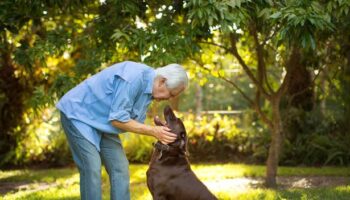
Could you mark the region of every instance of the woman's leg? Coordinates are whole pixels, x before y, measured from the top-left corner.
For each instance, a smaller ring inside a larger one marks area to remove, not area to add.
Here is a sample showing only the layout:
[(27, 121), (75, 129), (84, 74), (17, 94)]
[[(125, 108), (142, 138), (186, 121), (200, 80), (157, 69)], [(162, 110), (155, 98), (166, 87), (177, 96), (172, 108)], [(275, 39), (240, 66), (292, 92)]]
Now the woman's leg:
[(97, 200), (101, 199), (101, 160), (100, 155), (95, 146), (83, 137), (79, 131), (65, 115), (61, 112), (61, 123), (68, 140), (71, 152), (72, 152), (73, 158), (79, 170), (80, 176), (80, 194), (82, 200)]
[(111, 200), (130, 200), (129, 181), (129, 171), (128, 167), (129, 164), (125, 154), (120, 140), (118, 135), (109, 134), (103, 133), (100, 146), (101, 148), (101, 157), (104, 164), (109, 175), (111, 188)]

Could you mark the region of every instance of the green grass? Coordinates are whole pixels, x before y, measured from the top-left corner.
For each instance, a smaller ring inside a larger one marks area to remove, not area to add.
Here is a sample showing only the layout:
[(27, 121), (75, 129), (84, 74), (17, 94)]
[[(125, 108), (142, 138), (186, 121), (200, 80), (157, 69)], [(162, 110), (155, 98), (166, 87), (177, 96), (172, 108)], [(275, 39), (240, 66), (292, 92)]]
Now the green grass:
[[(265, 173), (265, 166), (257, 166), (237, 164), (202, 164), (200, 165), (192, 165), (193, 169), (199, 178), (207, 184), (210, 189), (221, 199), (265, 199), (269, 200), (282, 199), (327, 199), (331, 200), (336, 199), (350, 199), (350, 185), (344, 186), (316, 188), (312, 189), (287, 189), (271, 190), (262, 188), (252, 189), (246, 189), (242, 188), (236, 190), (228, 189), (225, 184), (226, 180), (243, 177), (263, 177)], [(63, 168), (61, 169), (33, 170), (30, 169), (20, 170), (0, 171), (0, 182), (22, 183), (26, 183), (26, 187), (18, 191), (10, 192), (0, 198), (5, 200), (20, 199), (32, 200), (33, 199), (79, 199), (79, 175), (76, 168)], [(327, 167), (317, 168), (284, 167), (280, 167), (278, 172), (279, 176), (336, 176), (349, 177), (350, 182), (350, 168), (344, 168)], [(131, 198), (134, 200), (143, 200), (152, 199), (146, 185), (146, 178), (145, 173), (148, 167), (147, 165), (130, 165), (131, 185)], [(103, 182), (102, 188), (103, 190), (103, 199), (109, 199), (109, 188), (108, 177), (104, 169), (102, 172)]]

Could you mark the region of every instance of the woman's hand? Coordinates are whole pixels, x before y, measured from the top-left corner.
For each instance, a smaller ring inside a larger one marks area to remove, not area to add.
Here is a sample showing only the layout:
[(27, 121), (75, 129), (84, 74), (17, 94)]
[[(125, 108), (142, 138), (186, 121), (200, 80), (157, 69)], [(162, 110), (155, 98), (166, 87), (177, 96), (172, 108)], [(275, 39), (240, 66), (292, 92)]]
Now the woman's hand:
[(177, 137), (177, 135), (173, 133), (169, 132), (171, 131), (168, 127), (164, 126), (152, 126), (143, 124), (138, 122), (134, 120), (131, 120), (127, 122), (121, 122), (114, 120), (113, 119), (112, 124), (112, 125), (122, 130), (145, 135), (153, 136), (158, 139), (158, 140), (164, 144), (168, 144), (175, 141)]
[(154, 126), (153, 129), (153, 134), (160, 142), (164, 144), (168, 144), (174, 142), (176, 140), (177, 136), (177, 135), (171, 132), (169, 131), (171, 131), (168, 127), (164, 126)]

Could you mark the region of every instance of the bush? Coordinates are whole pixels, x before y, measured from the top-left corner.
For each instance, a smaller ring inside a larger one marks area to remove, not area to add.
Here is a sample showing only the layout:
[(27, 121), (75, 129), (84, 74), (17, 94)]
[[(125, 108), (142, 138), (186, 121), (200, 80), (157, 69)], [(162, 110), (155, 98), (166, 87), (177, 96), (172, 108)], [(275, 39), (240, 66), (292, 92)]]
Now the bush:
[(239, 117), (215, 114), (214, 116), (204, 116), (198, 120), (194, 120), (192, 116), (188, 116), (184, 121), (189, 136), (188, 147), (190, 154), (190, 160), (196, 162), (237, 162), (256, 163), (265, 158), (265, 151), (261, 152), (259, 147), (264, 140), (264, 134), (258, 131), (251, 131), (255, 129), (238, 128), (237, 124), (239, 123)]
[[(238, 162), (257, 163), (265, 161), (267, 151), (266, 148), (261, 148), (261, 146), (265, 147), (268, 141), (266, 134), (258, 131), (251, 131), (255, 129), (244, 130), (237, 127), (238, 117), (233, 117), (217, 115), (211, 116), (205, 116), (196, 120), (194, 115), (190, 113), (185, 115), (178, 113), (177, 114), (183, 121), (187, 130), (188, 140), (188, 150), (190, 155), (189, 159), (193, 162)], [(149, 162), (155, 139), (145, 136), (134, 134), (126, 134), (123, 138), (123, 143), (125, 151), (130, 162), (138, 162), (145, 163)]]
[[(204, 115), (200, 118), (196, 118), (192, 113), (176, 113), (183, 121), (187, 130), (188, 140), (189, 160), (192, 162), (240, 162), (247, 163), (262, 164), (266, 161), (270, 139), (270, 135), (267, 132), (251, 112), (247, 111), (241, 116), (219, 115)], [(288, 130), (293, 134), (288, 134), (284, 141), (284, 148), (281, 154), (280, 165), (350, 165), (350, 152), (349, 147), (350, 135), (344, 132), (340, 121), (335, 119), (330, 114), (329, 116), (311, 112), (312, 113), (304, 113), (297, 118), (290, 113), (289, 114), (292, 118), (298, 120), (298, 128), (296, 125)], [(17, 149), (10, 153), (15, 159), (11, 160), (10, 164), (19, 166), (28, 165), (39, 164), (47, 166), (61, 166), (73, 163), (65, 135), (60, 127), (59, 117), (58, 112), (53, 109), (48, 109), (37, 115), (31, 114), (25, 116), (27, 128), (19, 139)], [(135, 163), (148, 163), (153, 150), (153, 143), (157, 141), (152, 137), (129, 133), (121, 134), (121, 136), (126, 154), (130, 162)], [(151, 119), (147, 119), (146, 124), (152, 124)]]
[(337, 117), (333, 112), (321, 113), (319, 108), (311, 112), (306, 112), (296, 109), (294, 109), (289, 112), (289, 116), (293, 119), (286, 124), (287, 130), (293, 134), (287, 134), (281, 160), (281, 164), (286, 165), (333, 165), (348, 166), (350, 163), (350, 148), (349, 150), (350, 135), (344, 130), (345, 124), (341, 120), (342, 116)]
[(152, 137), (141, 135), (130, 133), (124, 133), (126, 134), (121, 134), (123, 143), (124, 150), (126, 154), (129, 161), (129, 162), (134, 163), (147, 163), (151, 160), (150, 159), (153, 149), (153, 144), (156, 140)]
[(64, 134), (60, 127), (59, 115), (57, 111), (51, 108), (52, 109), (46, 109), (41, 112), (36, 113), (28, 111), (24, 116), (26, 129), (18, 129), (22, 132), (20, 137), (18, 139), (18, 143), (17, 148), (12, 151), (11, 154), (13, 154), (14, 159), (8, 164), (19, 166), (35, 165), (56, 166), (63, 166), (68, 164), (72, 162), (72, 160), (67, 142)]

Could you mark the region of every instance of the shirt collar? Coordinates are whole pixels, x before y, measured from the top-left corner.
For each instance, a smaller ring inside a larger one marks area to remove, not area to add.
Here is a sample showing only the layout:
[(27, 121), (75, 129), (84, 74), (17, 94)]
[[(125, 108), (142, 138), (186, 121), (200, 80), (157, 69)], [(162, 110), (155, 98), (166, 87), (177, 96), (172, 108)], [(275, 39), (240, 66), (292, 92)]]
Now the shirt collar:
[(153, 83), (156, 75), (154, 70), (152, 70), (149, 74), (148, 72), (146, 76), (145, 77), (145, 78), (147, 85), (144, 91), (144, 93), (148, 94), (152, 94), (153, 87)]

